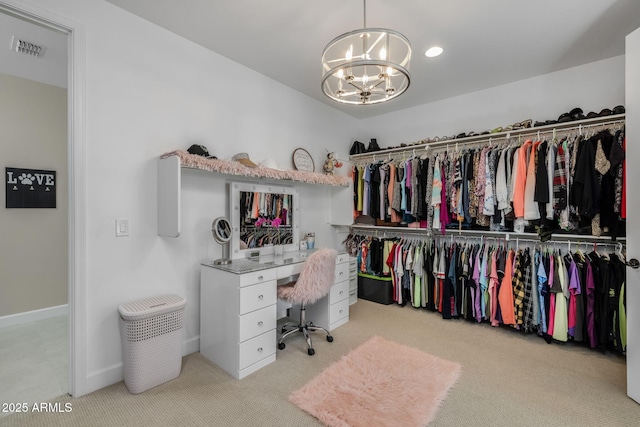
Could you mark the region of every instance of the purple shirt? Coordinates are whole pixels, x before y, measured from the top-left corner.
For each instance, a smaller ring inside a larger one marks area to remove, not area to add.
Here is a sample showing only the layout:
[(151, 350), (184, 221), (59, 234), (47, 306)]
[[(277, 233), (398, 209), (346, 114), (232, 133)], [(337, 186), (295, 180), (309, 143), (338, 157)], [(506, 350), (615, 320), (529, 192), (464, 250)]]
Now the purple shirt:
[(597, 345), (597, 337), (595, 323), (595, 286), (591, 264), (587, 263), (586, 279), (587, 305), (587, 311), (586, 315), (587, 325), (587, 329), (590, 347), (594, 349)]

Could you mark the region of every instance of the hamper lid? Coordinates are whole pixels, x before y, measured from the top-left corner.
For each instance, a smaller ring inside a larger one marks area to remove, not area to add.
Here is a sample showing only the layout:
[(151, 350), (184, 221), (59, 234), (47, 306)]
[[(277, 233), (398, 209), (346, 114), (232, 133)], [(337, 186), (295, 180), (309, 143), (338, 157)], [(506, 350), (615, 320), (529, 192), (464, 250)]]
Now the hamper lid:
[(139, 320), (183, 309), (186, 304), (186, 300), (181, 296), (174, 294), (170, 294), (146, 298), (123, 304), (118, 308), (120, 316), (125, 320)]

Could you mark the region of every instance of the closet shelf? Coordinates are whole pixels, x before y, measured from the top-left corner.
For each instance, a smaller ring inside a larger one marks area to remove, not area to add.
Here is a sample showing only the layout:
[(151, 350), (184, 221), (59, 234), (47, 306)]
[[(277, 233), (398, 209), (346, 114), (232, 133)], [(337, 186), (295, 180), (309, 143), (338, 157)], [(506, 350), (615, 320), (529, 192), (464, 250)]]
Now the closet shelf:
[(554, 132), (580, 131), (589, 129), (600, 126), (609, 126), (617, 124), (624, 124), (625, 118), (625, 114), (607, 116), (555, 124), (508, 131), (474, 136), (470, 137), (450, 139), (414, 144), (396, 148), (384, 149), (374, 152), (350, 155), (349, 158), (351, 162), (360, 163), (365, 163), (378, 160), (390, 159), (399, 154), (408, 157), (408, 153), (415, 156), (419, 153), (433, 149), (444, 147), (455, 146), (455, 147), (481, 143), (486, 143), (490, 141), (497, 142), (503, 139), (506, 140), (519, 136), (523, 138), (552, 134)]
[[(353, 231), (362, 231), (367, 234), (379, 237), (391, 237), (403, 234), (408, 235), (422, 235), (434, 238), (443, 238), (451, 236), (476, 237), (503, 238), (506, 240), (522, 239), (524, 241), (531, 241), (542, 243), (536, 233), (519, 233), (507, 231), (503, 232), (498, 231), (480, 230), (470, 230), (446, 229), (444, 235), (438, 232), (433, 233), (433, 230), (424, 228), (416, 228), (366, 225), (353, 224), (349, 227)], [(619, 243), (623, 244), (627, 241), (625, 237), (619, 237), (615, 240), (612, 240), (611, 236), (595, 236), (575, 234), (554, 233), (551, 237), (551, 241), (575, 242), (605, 243), (614, 245)]]
[[(169, 237), (179, 237), (181, 229), (181, 183), (183, 170), (201, 170), (222, 176), (254, 181), (259, 180), (265, 180), (276, 183), (290, 182), (323, 185), (331, 189), (330, 205), (328, 207), (333, 223), (344, 224), (351, 221), (351, 212), (348, 208), (352, 196), (351, 178), (344, 176), (332, 176), (316, 173), (311, 173), (299, 171), (280, 171), (263, 167), (249, 168), (237, 162), (214, 159), (207, 159), (201, 156), (192, 155), (185, 151), (175, 151), (163, 155), (158, 160), (157, 172), (158, 176), (158, 235)], [(223, 187), (212, 189), (216, 192), (225, 191)]]
[(203, 170), (220, 174), (253, 178), (266, 179), (276, 181), (288, 181), (312, 184), (346, 187), (350, 185), (351, 178), (347, 176), (327, 175), (320, 173), (309, 172), (293, 170), (279, 170), (263, 167), (250, 168), (238, 162), (216, 159), (210, 159), (200, 156), (191, 154), (183, 150), (178, 150), (161, 155), (161, 160), (174, 156), (178, 158), (182, 168)]

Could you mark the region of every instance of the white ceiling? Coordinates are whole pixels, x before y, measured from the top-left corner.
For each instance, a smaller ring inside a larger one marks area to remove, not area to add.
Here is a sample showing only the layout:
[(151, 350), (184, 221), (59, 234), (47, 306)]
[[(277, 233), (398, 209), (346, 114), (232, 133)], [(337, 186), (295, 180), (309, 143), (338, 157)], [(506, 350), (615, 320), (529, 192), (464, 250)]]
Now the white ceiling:
[[(358, 0), (157, 0), (106, 0), (120, 7), (357, 118), (370, 117), (624, 54), (624, 36), (640, 26), (640, 0), (430, 0), (367, 0), (367, 26), (389, 28), (403, 33), (412, 43), (411, 86), (405, 94), (387, 103), (365, 106), (341, 105), (323, 95), (320, 86), (322, 49), (337, 35), (363, 27), (363, 0)], [(6, 21), (7, 15), (0, 14), (0, 73), (16, 58), (9, 49), (10, 36), (17, 32), (13, 25), (37, 43), (58, 46), (57, 36), (41, 32), (51, 31), (32, 24), (22, 29), (14, 17), (10, 26)], [(63, 69), (66, 83), (66, 40), (62, 34), (63, 47), (48, 47), (44, 59), (52, 61), (51, 66), (60, 69), (52, 57), (64, 50)], [(43, 71), (43, 61), (32, 58), (21, 58), (27, 72)], [(428, 59), (423, 54), (427, 47), (441, 45), (446, 50), (440, 57)], [(44, 77), (26, 76), (37, 80)]]
[[(320, 58), (326, 44), (340, 34), (363, 27), (363, 0), (357, 0), (159, 0), (107, 0), (112, 3), (295, 89), (358, 118), (368, 117), (414, 106), (624, 54), (624, 36), (640, 26), (640, 0), (634, 0), (405, 0), (370, 0), (366, 2), (367, 27), (382, 27), (402, 32), (412, 42), (411, 85), (407, 92), (396, 99), (381, 105), (356, 106), (338, 105), (323, 94), (320, 87), (321, 69)], [(440, 58), (425, 58), (424, 51), (433, 45), (439, 45), (445, 49)]]
[[(65, 88), (67, 87), (67, 34), (50, 28), (38, 25), (15, 16), (0, 12), (0, 73), (11, 75)], [(45, 47), (44, 54), (38, 57), (18, 53), (11, 49), (12, 41), (14, 37)]]

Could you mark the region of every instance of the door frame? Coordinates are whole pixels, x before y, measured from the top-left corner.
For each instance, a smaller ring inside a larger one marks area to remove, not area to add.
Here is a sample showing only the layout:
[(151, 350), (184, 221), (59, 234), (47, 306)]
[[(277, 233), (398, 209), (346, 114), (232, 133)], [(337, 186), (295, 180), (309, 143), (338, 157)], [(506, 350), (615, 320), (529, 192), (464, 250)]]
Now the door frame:
[(69, 342), (69, 394), (75, 397), (87, 394), (87, 366), (86, 347), (87, 342), (86, 323), (86, 243), (85, 132), (85, 104), (84, 100), (85, 88), (85, 31), (83, 25), (46, 9), (14, 0), (0, 0), (0, 11), (4, 12), (67, 34), (68, 46), (67, 79), (67, 110), (68, 137), (67, 148), (68, 170), (68, 278)]
[[(629, 143), (626, 147), (626, 191), (628, 211), (626, 227), (627, 235), (627, 259), (640, 258), (640, 247), (637, 240), (640, 228), (635, 216), (637, 212), (633, 209), (639, 205), (639, 197), (636, 191), (630, 189), (632, 185), (636, 184), (639, 174), (636, 163), (639, 152), (636, 144), (639, 134), (638, 120), (640, 116), (640, 85), (637, 81), (637, 73), (640, 69), (640, 27), (627, 35), (625, 39), (625, 103), (626, 113), (625, 136)], [(637, 305), (640, 301), (640, 270), (627, 267), (625, 284), (627, 332), (626, 357), (627, 395), (640, 404), (640, 309)]]

